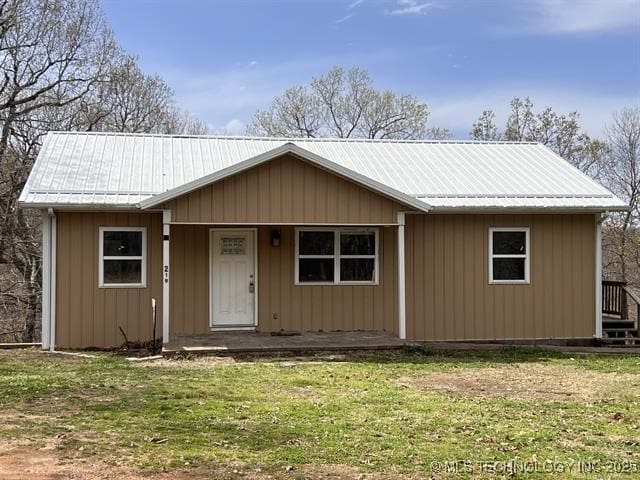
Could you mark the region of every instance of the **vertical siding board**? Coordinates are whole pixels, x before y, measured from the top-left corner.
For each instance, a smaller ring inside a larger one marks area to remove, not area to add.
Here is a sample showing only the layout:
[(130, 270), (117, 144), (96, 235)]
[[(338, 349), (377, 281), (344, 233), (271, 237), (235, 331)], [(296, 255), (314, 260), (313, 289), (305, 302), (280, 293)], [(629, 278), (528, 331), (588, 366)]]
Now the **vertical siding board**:
[(359, 189), (349, 188), (351, 187), (350, 183), (343, 179), (344, 188), (348, 191), (348, 204), (345, 206), (348, 213), (348, 219), (355, 219), (360, 218), (360, 196), (361, 190)]
[(282, 162), (273, 162), (270, 164), (269, 175), (269, 192), (268, 194), (271, 216), (270, 220), (274, 222), (281, 222), (283, 218), (283, 214), (281, 200), (281, 194)]
[[(83, 319), (82, 300), (81, 294), (83, 281), (81, 276), (78, 272), (72, 271), (70, 281), (70, 288), (71, 318), (69, 336), (70, 334), (70, 342), (74, 345), (78, 345), (82, 344), (82, 323)], [(73, 221), (71, 233), (74, 238), (78, 239), (82, 239), (83, 227), (83, 217), (81, 213), (74, 223)], [(78, 258), (81, 251), (76, 244), (70, 246), (70, 258), (73, 263), (77, 265), (77, 262), (82, 262), (82, 258)]]
[(427, 268), (425, 264), (430, 257), (429, 252), (431, 245), (430, 241), (431, 233), (427, 228), (426, 220), (426, 216), (422, 215), (408, 215), (412, 220), (412, 229), (421, 236), (413, 239), (411, 233), (407, 239), (413, 241), (414, 260), (413, 275), (409, 276), (404, 280), (406, 284), (413, 283), (413, 310), (412, 315), (414, 319), (414, 331), (419, 338), (426, 339), (430, 337), (428, 331), (433, 324), (432, 312), (430, 303), (429, 292), (432, 292), (432, 283), (429, 279), (432, 272), (432, 268)]
[(364, 294), (363, 290), (366, 288), (370, 289), (376, 287), (367, 287), (357, 286), (353, 288), (353, 299), (352, 303), (353, 309), (353, 330), (370, 330), (371, 326), (367, 318), (365, 318), (363, 304), (364, 306)]
[(523, 334), (528, 338), (536, 338), (536, 322), (538, 305), (535, 304), (536, 289), (541, 282), (536, 281), (533, 269), (537, 266), (539, 254), (536, 249), (539, 248), (537, 215), (530, 215), (530, 252), (531, 256), (530, 261), (530, 287), (525, 290), (525, 310), (524, 314), (525, 322)]
[(212, 189), (211, 185), (201, 189), (200, 202), (200, 207), (201, 217), (197, 220), (204, 222), (208, 222), (212, 221)]
[[(264, 210), (269, 208), (269, 166), (263, 164), (246, 172), (237, 178), (245, 178), (246, 190), (243, 197), (241, 192), (239, 202), (245, 204), (245, 212), (244, 222), (264, 222), (262, 214)], [(263, 200), (261, 203), (259, 199)], [(266, 185), (264, 184), (266, 179)]]
[(230, 177), (223, 180), (224, 196), (225, 200), (223, 214), (223, 221), (226, 222), (239, 221), (240, 216), (237, 211), (236, 204), (237, 206), (236, 185), (236, 177)]
[(411, 216), (407, 216), (405, 224), (406, 246), (405, 254), (406, 264), (406, 277), (414, 280), (411, 282), (406, 282), (405, 288), (406, 292), (406, 328), (407, 338), (418, 338), (416, 331), (415, 309), (416, 305), (415, 293), (419, 280), (417, 277), (417, 269), (415, 268), (416, 260), (415, 240), (418, 236), (418, 232), (415, 229), (415, 224)]
[(415, 219), (419, 219), (425, 232), (426, 242), (424, 252), (425, 259), (422, 265), (425, 270), (425, 286), (427, 289), (426, 300), (428, 307), (425, 313), (424, 320), (427, 324), (425, 326), (425, 339), (431, 340), (436, 339), (436, 324), (435, 285), (438, 280), (435, 263), (435, 241), (434, 216), (418, 215)]
[(444, 276), (445, 260), (444, 256), (445, 232), (444, 216), (433, 216), (434, 224), (434, 249), (435, 253), (434, 270), (434, 300), (435, 314), (434, 318), (435, 332), (435, 339), (441, 340), (445, 339), (445, 318)]
[(554, 243), (553, 217), (546, 217), (544, 223), (544, 232), (543, 255), (548, 261), (544, 262), (542, 274), (544, 281), (544, 285), (542, 297), (544, 298), (542, 305), (544, 306), (543, 313), (544, 330), (548, 336), (556, 336), (555, 332), (556, 324), (554, 316), (553, 291), (554, 291), (554, 270), (559, 260)]
[(288, 201), (291, 195), (295, 193), (293, 189), (292, 160), (288, 157), (281, 160), (281, 190), (279, 193), (282, 212), (281, 221), (292, 221), (294, 217), (293, 205), (292, 202)]
[(475, 338), (475, 326), (477, 319), (474, 313), (476, 290), (473, 285), (477, 278), (475, 256), (476, 250), (474, 247), (475, 236), (474, 238), (474, 223), (475, 217), (467, 215), (464, 220), (464, 240), (463, 289), (462, 294), (464, 298), (464, 334), (466, 339)]
[(331, 175), (327, 177), (327, 190), (326, 207), (326, 211), (327, 221), (333, 222), (337, 222), (338, 218), (337, 212), (339, 207), (337, 202), (338, 198), (338, 179), (335, 175)]
[(394, 258), (396, 253), (397, 226), (392, 228), (384, 229), (385, 233), (385, 246), (381, 260), (383, 263), (385, 288), (382, 289), (383, 299), (383, 309), (384, 313), (385, 329), (389, 331), (397, 331), (396, 315), (397, 305), (395, 301), (396, 277)]
[(196, 331), (195, 314), (195, 292), (198, 282), (194, 274), (196, 270), (195, 245), (195, 237), (197, 229), (191, 226), (184, 226), (184, 266), (183, 283), (182, 283), (185, 302), (184, 315), (184, 327), (186, 331)]
[(300, 218), (304, 218), (305, 212), (305, 207), (304, 196), (305, 188), (303, 164), (301, 162), (293, 161), (291, 163), (292, 186), (293, 196), (298, 201), (292, 202), (293, 209), (292, 210), (292, 220)]
[(455, 308), (456, 304), (455, 299), (455, 244), (455, 217), (445, 217), (445, 223), (444, 262), (444, 323), (445, 339), (455, 339)]
[(224, 186), (223, 182), (218, 182), (208, 187), (210, 191), (212, 206), (212, 216), (211, 221), (220, 221), (224, 220)]
[(93, 294), (94, 288), (90, 280), (93, 276), (92, 261), (94, 249), (93, 238), (93, 222), (90, 214), (81, 214), (81, 243), (78, 247), (81, 257), (80, 263), (82, 280), (80, 296), (82, 307), (81, 336), (81, 341), (83, 345), (93, 345), (93, 337), (94, 321), (92, 316), (94, 299)]
[(70, 320), (69, 297), (69, 275), (68, 271), (70, 263), (69, 252), (70, 245), (69, 238), (69, 226), (67, 223), (68, 216), (58, 215), (57, 220), (57, 251), (58, 257), (56, 277), (57, 283), (56, 324), (56, 342), (62, 346), (69, 346), (69, 340), (68, 331)]
[(561, 336), (565, 337), (570, 336), (571, 315), (573, 315), (571, 302), (572, 292), (575, 280), (571, 271), (571, 251), (572, 247), (570, 239), (570, 230), (561, 226), (570, 224), (570, 219), (560, 216), (558, 219), (558, 229), (560, 233), (562, 260), (561, 259), (562, 268), (560, 278), (564, 287), (562, 292), (557, 297), (557, 304), (561, 313)]
[(464, 283), (465, 272), (466, 268), (464, 242), (465, 244), (465, 233), (464, 224), (466, 220), (466, 216), (459, 215), (455, 217), (454, 225), (453, 242), (454, 247), (453, 252), (454, 298), (454, 319), (453, 338), (466, 338), (464, 312), (464, 304), (465, 300)]
[(485, 329), (486, 318), (484, 315), (484, 306), (483, 299), (486, 294), (486, 278), (484, 275), (485, 270), (484, 261), (484, 244), (482, 218), (478, 216), (472, 216), (471, 222), (473, 231), (472, 236), (473, 248), (472, 246), (473, 264), (473, 278), (471, 286), (474, 290), (471, 318), (473, 324), (472, 328), (473, 338), (477, 338), (482, 339), (486, 338), (486, 327)]

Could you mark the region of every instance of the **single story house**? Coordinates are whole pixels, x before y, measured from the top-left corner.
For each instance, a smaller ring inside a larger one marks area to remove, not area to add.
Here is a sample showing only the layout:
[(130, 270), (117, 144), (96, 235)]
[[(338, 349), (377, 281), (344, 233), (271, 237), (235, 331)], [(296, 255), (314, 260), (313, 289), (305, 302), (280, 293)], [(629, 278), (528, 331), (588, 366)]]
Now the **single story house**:
[(407, 341), (582, 340), (602, 337), (600, 253), (601, 221), (605, 212), (627, 209), (625, 203), (544, 146), (537, 143), (254, 138), (75, 132), (50, 132), (46, 138), (20, 198), (21, 207), (41, 209), (43, 224), (43, 348), (114, 347), (122, 343), (119, 326), (132, 341), (151, 339), (151, 298), (157, 299), (163, 342), (170, 342), (173, 337), (238, 330), (265, 332), (384, 331)]

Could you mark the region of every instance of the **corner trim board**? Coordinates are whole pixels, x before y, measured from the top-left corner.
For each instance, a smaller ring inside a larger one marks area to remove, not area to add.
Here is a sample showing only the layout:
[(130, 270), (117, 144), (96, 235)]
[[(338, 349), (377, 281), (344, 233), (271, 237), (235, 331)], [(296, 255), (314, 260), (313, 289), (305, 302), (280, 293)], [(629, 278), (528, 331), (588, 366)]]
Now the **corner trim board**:
[(42, 265), (42, 323), (41, 327), (42, 345), (43, 350), (49, 349), (50, 343), (50, 318), (51, 296), (51, 219), (46, 210), (41, 210), (42, 222), (42, 236), (43, 234), (42, 247), (43, 258)]
[(399, 326), (398, 335), (401, 340), (406, 340), (406, 304), (405, 281), (405, 212), (398, 212), (397, 217), (398, 228), (397, 235), (397, 273), (398, 277), (397, 281), (398, 299), (398, 318)]
[(601, 339), (603, 335), (602, 330), (602, 223), (603, 219), (600, 214), (596, 214), (595, 217), (595, 274), (595, 333), (594, 337), (597, 339)]

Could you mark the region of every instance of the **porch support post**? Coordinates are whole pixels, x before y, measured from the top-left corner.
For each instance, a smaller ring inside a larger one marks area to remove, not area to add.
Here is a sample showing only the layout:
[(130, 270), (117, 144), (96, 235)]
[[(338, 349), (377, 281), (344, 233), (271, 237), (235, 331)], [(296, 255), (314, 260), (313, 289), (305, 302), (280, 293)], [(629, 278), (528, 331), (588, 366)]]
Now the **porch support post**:
[(604, 217), (599, 213), (595, 215), (595, 288), (595, 333), (594, 337), (597, 339), (602, 339), (602, 223), (606, 217)]
[(163, 289), (162, 306), (163, 344), (169, 343), (169, 334), (170, 330), (169, 326), (170, 316), (170, 248), (170, 232), (171, 210), (163, 210), (163, 277), (162, 281)]
[(397, 217), (397, 273), (398, 277), (397, 282), (398, 315), (399, 329), (398, 327), (399, 337), (402, 340), (406, 340), (406, 306), (405, 283), (405, 212), (398, 212)]

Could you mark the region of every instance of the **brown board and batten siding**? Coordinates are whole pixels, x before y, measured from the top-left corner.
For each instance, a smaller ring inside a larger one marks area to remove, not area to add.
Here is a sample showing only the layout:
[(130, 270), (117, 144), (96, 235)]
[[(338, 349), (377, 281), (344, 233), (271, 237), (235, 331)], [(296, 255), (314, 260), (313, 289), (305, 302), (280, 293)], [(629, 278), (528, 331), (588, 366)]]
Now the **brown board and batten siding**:
[[(406, 242), (406, 283), (408, 339), (417, 341), (576, 338), (590, 338), (594, 334), (595, 302), (595, 220), (593, 214), (552, 215), (548, 214), (526, 215), (465, 215), (436, 214), (432, 215), (407, 215)], [(488, 284), (488, 238), (489, 227), (530, 227), (530, 284)]]
[[(121, 327), (131, 341), (151, 339), (152, 330), (151, 297), (158, 299), (158, 335), (161, 335), (162, 275), (162, 217), (159, 213), (57, 212), (57, 226), (56, 347), (63, 348), (115, 347), (125, 342), (117, 327)], [(147, 288), (98, 288), (99, 226), (147, 227)]]
[[(271, 247), (271, 227), (260, 226), (257, 233), (258, 267), (258, 331), (313, 331), (384, 330), (397, 333), (397, 270), (395, 250), (396, 240), (395, 227), (380, 227), (379, 268), (379, 285), (295, 285), (294, 271), (295, 267), (294, 226), (277, 227), (281, 229), (281, 246)], [(172, 335), (200, 334), (209, 332), (209, 225), (173, 225), (171, 232), (171, 263), (172, 267), (170, 325)]]
[(355, 183), (291, 155), (286, 155), (206, 186), (167, 202), (162, 208), (172, 210), (172, 222), (227, 223), (245, 224), (264, 223), (297, 224), (303, 223), (354, 224), (372, 225), (377, 224), (397, 224), (397, 212), (411, 209)]

